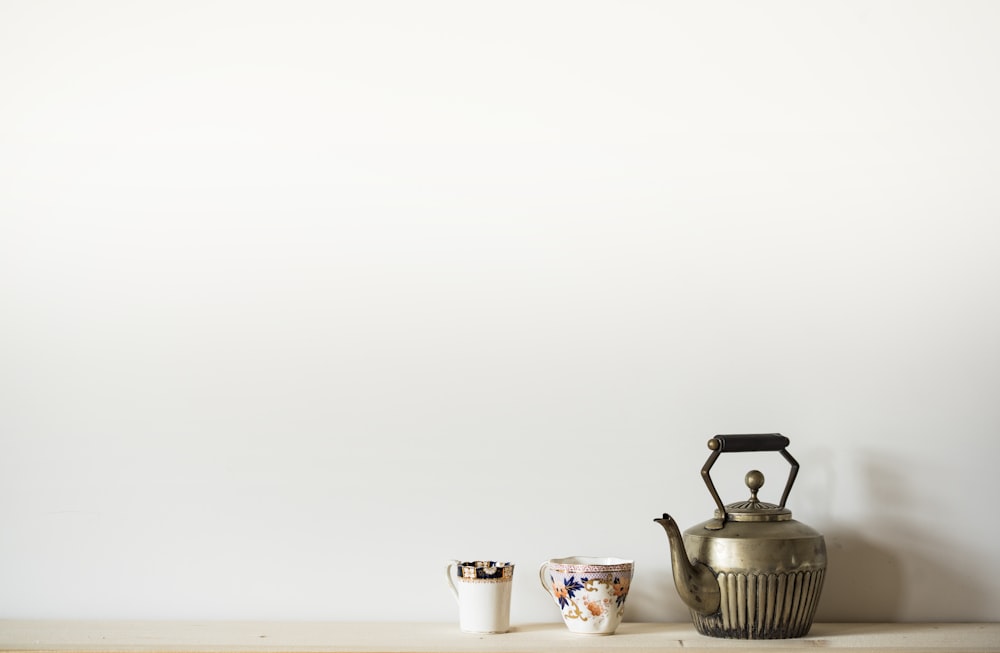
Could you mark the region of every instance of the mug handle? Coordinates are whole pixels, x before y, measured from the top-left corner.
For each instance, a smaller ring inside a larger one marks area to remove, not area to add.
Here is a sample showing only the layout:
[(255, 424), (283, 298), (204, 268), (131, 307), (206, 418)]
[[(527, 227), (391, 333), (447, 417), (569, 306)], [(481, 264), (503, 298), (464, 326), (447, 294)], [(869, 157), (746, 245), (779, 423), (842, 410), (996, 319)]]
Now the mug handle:
[(539, 571), (539, 579), (542, 587), (551, 597), (551, 590), (548, 582), (546, 581), (545, 576), (548, 566), (548, 560), (540, 564)]
[(446, 580), (457, 602), (459, 601), (459, 596), (452, 574), (452, 570), (457, 568), (457, 566), (461, 564), (459, 560), (451, 560), (446, 566)]

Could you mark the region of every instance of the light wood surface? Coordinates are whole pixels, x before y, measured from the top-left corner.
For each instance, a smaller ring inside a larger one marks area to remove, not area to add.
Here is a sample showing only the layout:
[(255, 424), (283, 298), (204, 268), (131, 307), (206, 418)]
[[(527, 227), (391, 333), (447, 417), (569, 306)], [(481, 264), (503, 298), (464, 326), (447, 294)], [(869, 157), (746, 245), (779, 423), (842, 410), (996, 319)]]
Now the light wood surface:
[(0, 651), (71, 653), (118, 652), (155, 653), (264, 653), (268, 652), (365, 653), (427, 653), (508, 652), (515, 653), (598, 650), (627, 652), (690, 649), (701, 651), (813, 651), (817, 649), (896, 652), (911, 651), (1000, 652), (1000, 623), (926, 623), (922, 624), (862, 623), (815, 624), (808, 637), (794, 640), (744, 641), (724, 640), (700, 636), (690, 624), (624, 623), (614, 636), (590, 636), (570, 634), (561, 623), (515, 625), (510, 633), (499, 635), (462, 634), (455, 624), (415, 623), (210, 622), (134, 621), (0, 621)]

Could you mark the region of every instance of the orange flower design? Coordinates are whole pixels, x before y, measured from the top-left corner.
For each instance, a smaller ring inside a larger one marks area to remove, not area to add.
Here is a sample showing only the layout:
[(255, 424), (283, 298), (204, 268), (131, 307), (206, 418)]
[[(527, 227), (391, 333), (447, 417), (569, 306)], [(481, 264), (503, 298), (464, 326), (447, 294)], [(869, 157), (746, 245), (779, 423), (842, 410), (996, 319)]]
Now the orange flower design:
[(605, 610), (603, 605), (599, 603), (595, 602), (590, 602), (586, 602), (586, 606), (593, 616), (599, 616), (603, 614)]
[(553, 583), (552, 586), (553, 595), (558, 602), (561, 599), (567, 599), (569, 595), (566, 587), (558, 583)]

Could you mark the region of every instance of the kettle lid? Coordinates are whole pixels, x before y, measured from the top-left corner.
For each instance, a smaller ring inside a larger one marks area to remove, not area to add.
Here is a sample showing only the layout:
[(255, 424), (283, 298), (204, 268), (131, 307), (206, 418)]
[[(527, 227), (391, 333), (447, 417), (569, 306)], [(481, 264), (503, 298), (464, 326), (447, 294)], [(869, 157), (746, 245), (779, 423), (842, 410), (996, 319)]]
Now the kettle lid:
[(764, 483), (764, 476), (759, 470), (752, 470), (746, 474), (744, 481), (751, 492), (750, 498), (744, 501), (731, 503), (725, 506), (725, 512), (715, 509), (715, 519), (741, 522), (776, 521), (786, 521), (791, 519), (791, 511), (786, 507), (761, 501), (757, 498), (757, 492)]

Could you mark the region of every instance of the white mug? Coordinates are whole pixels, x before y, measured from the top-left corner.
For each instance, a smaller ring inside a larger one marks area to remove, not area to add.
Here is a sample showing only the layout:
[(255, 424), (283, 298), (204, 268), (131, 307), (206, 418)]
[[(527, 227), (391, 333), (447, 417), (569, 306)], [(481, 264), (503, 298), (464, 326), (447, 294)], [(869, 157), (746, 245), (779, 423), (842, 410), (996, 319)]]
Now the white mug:
[(508, 562), (479, 561), (467, 562), (453, 560), (446, 566), (446, 575), (449, 586), (459, 606), (459, 623), (461, 631), (479, 633), (505, 633), (509, 630), (511, 590), (514, 565)]

